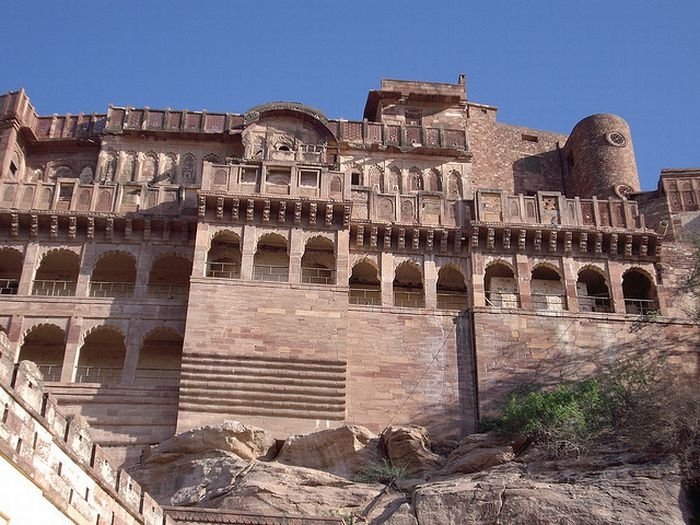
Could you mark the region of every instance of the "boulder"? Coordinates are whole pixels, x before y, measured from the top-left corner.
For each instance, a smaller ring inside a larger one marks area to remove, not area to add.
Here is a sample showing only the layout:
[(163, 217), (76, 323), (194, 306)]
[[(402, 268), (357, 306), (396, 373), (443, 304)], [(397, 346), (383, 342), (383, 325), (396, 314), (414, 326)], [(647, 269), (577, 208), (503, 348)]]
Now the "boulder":
[(463, 439), (457, 448), (451, 452), (444, 467), (438, 475), (446, 475), (458, 473), (471, 473), (476, 472), (511, 461), (515, 458), (514, 445), (512, 441), (489, 434), (472, 434)]
[(444, 464), (444, 458), (430, 451), (430, 442), (427, 430), (421, 426), (401, 427), (392, 427), (385, 429), (381, 436), (391, 462), (396, 467), (404, 468), (408, 476), (420, 476), (437, 470)]
[(336, 428), (311, 433), (291, 436), (284, 442), (275, 461), (289, 465), (304, 467), (320, 470), (348, 478), (352, 478), (369, 467), (373, 463), (379, 462), (383, 457), (380, 447), (381, 443), (379, 437), (364, 427), (352, 425), (347, 425)]
[(148, 450), (144, 454), (141, 462), (170, 462), (185, 454), (198, 454), (211, 451), (229, 452), (242, 459), (248, 460), (257, 459), (271, 459), (276, 451), (276, 441), (272, 435), (265, 430), (236, 421), (228, 420), (216, 426), (203, 426), (178, 434)]

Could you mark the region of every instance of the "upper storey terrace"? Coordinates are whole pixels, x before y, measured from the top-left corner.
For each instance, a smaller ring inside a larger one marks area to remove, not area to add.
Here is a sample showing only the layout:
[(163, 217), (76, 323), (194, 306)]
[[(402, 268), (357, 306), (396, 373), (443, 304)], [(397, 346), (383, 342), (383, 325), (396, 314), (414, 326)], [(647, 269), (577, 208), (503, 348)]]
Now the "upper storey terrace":
[(333, 120), (311, 107), (299, 103), (277, 102), (257, 106), (242, 114), (110, 106), (105, 114), (39, 116), (22, 90), (0, 96), (0, 207), (5, 209), (192, 217), (193, 221), (203, 205), (214, 207), (225, 196), (227, 210), (237, 204), (243, 212), (265, 213), (265, 198), (284, 203), (290, 214), (301, 200), (306, 214), (310, 202), (316, 202), (315, 209), (341, 214), (351, 221), (460, 228), (472, 221), (634, 229), (645, 229), (636, 203), (626, 198), (640, 189), (628, 126), (620, 117), (594, 114), (575, 126), (570, 137), (496, 122), (496, 107), (469, 102), (463, 74), (455, 84), (383, 79), (380, 89), (369, 91), (362, 121)]

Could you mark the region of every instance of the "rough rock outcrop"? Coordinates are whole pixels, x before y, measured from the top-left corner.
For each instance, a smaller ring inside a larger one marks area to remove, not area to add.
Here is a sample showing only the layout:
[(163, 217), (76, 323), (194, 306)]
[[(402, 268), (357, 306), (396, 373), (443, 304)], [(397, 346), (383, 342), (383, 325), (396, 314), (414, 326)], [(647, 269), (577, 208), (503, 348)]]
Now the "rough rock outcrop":
[(515, 458), (515, 454), (512, 442), (489, 434), (473, 434), (462, 440), (457, 448), (451, 452), (444, 467), (439, 474), (444, 475), (459, 473), (471, 473), (476, 472), (511, 461)]
[(385, 429), (381, 436), (392, 465), (403, 468), (409, 476), (420, 476), (437, 470), (444, 464), (444, 459), (430, 450), (430, 442), (427, 430), (420, 426), (402, 427), (392, 427)]
[(168, 462), (186, 454), (197, 454), (209, 451), (220, 451), (229, 452), (245, 460), (260, 459), (268, 459), (275, 455), (276, 449), (276, 441), (272, 435), (265, 430), (238, 422), (228, 420), (216, 426), (202, 426), (176, 435), (145, 452), (142, 461), (147, 462)]
[(341, 476), (351, 478), (360, 472), (366, 470), (370, 464), (380, 461), (383, 456), (380, 450), (380, 440), (378, 436), (364, 427), (352, 425), (346, 425), (341, 427), (300, 435), (291, 436), (285, 441), (276, 457), (276, 461), (289, 465), (311, 468), (321, 470)]

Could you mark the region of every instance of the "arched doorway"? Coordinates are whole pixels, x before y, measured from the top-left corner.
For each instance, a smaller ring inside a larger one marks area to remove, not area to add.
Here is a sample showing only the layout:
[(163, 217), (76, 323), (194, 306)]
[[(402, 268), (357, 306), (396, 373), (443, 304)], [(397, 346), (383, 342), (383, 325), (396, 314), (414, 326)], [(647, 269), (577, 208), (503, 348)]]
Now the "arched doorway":
[(228, 279), (236, 279), (240, 278), (242, 254), (240, 246), (240, 239), (238, 235), (229, 231), (219, 232), (212, 240), (211, 245), (207, 255), (207, 277), (212, 277)]
[(259, 281), (288, 282), (289, 278), (289, 258), (287, 240), (279, 234), (272, 233), (263, 235), (259, 240), (254, 258), (254, 280)]
[(656, 288), (650, 276), (643, 271), (637, 268), (633, 268), (624, 272), (622, 286), (626, 313), (632, 315), (648, 315), (659, 310), (658, 298)]
[(531, 279), (531, 293), (533, 308), (537, 310), (543, 310), (560, 311), (566, 309), (566, 298), (559, 272), (553, 268), (544, 264), (540, 264), (532, 270)]
[(464, 275), (456, 268), (448, 265), (441, 268), (438, 274), (438, 278), (436, 286), (437, 292), (437, 309), (450, 309), (463, 310), (468, 306), (467, 291)]
[(192, 264), (190, 260), (183, 256), (175, 254), (167, 254), (158, 257), (152, 266), (149, 274), (148, 291), (148, 296), (151, 297), (171, 299), (184, 298), (189, 294), (189, 281), (192, 269)]
[(52, 324), (43, 324), (32, 328), (25, 337), (19, 353), (19, 361), (28, 360), (34, 362), (38, 367), (42, 373), (46, 381), (59, 381), (64, 360), (66, 337), (64, 330)]
[(83, 383), (118, 384), (121, 380), (125, 354), (124, 336), (116, 330), (107, 326), (101, 326), (94, 329), (85, 336), (84, 341), (79, 353), (79, 359), (76, 374), (76, 382)]
[(498, 261), (488, 265), (484, 275), (484, 280), (485, 298), (486, 306), (492, 306), (504, 308), (518, 308), (520, 304), (516, 281), (514, 275), (513, 269), (503, 262)]
[(0, 295), (12, 295), (17, 294), (22, 271), (23, 261), (23, 255), (17, 250), (10, 248), (2, 248), (0, 251)]
[(35, 276), (33, 284), (32, 294), (40, 296), (74, 296), (75, 294), (80, 267), (80, 257), (75, 253), (71, 251), (63, 249), (58, 249), (50, 251), (44, 255)]
[(425, 307), (424, 289), (421, 271), (414, 263), (406, 262), (399, 265), (395, 271), (395, 278), (393, 282), (394, 306), (402, 307), (421, 308)]
[(335, 253), (333, 242), (326, 238), (322, 237), (312, 237), (306, 244), (305, 250), (301, 260), (302, 282), (305, 283), (330, 285), (336, 284), (336, 272), (335, 268), (336, 264)]
[(134, 258), (131, 254), (119, 251), (106, 253), (99, 258), (92, 273), (90, 283), (90, 297), (130, 297), (133, 295), (136, 279), (136, 262)]
[(179, 383), (181, 366), (183, 339), (174, 329), (162, 327), (151, 331), (143, 341), (139, 354), (135, 380), (138, 385), (172, 385), (177, 386)]
[(363, 259), (353, 266), (351, 275), (349, 279), (349, 303), (360, 305), (381, 305), (381, 284), (378, 270), (368, 259)]
[(579, 271), (577, 282), (577, 295), (580, 312), (612, 312), (609, 289), (605, 277), (600, 270), (590, 267), (586, 267)]

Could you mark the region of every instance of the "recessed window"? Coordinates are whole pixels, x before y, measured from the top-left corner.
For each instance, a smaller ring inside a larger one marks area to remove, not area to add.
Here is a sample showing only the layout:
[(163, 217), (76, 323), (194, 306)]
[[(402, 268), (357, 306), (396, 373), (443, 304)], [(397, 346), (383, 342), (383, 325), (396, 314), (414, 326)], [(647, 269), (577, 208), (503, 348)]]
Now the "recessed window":
[(66, 201), (70, 202), (72, 198), (73, 192), (73, 185), (61, 185), (60, 187), (59, 196), (59, 200), (62, 201)]
[(291, 177), (291, 171), (288, 169), (270, 169), (267, 173), (266, 181), (268, 184), (281, 185), (289, 185)]
[(300, 170), (299, 179), (299, 185), (309, 187), (318, 187), (318, 172), (310, 170)]
[(243, 167), (241, 174), (241, 183), (246, 184), (255, 184), (257, 181), (257, 167)]
[(291, 151), (291, 148), (287, 145), (286, 145), (282, 144), (284, 145), (279, 145), (277, 149), (280, 151)]
[(351, 177), (351, 185), (354, 186), (360, 186), (361, 184), (361, 174), (358, 172), (352, 172)]
[(522, 133), (521, 138), (523, 141), (537, 143), (539, 140), (537, 136), (536, 135), (528, 134), (523, 134)]
[(18, 168), (14, 161), (11, 161), (10, 164), (9, 168), (10, 176), (14, 178), (16, 176), (18, 169)]
[(419, 126), (422, 124), (422, 111), (414, 109), (406, 109), (405, 112), (405, 121), (406, 125)]

